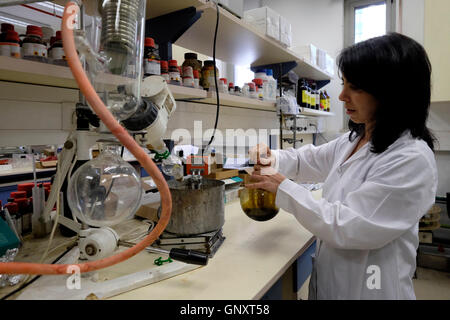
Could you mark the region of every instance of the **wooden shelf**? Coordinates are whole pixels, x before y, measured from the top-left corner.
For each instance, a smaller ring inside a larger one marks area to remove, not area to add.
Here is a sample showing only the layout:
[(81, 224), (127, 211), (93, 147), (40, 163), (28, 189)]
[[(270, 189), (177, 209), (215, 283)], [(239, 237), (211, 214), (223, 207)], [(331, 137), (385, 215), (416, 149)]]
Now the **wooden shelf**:
[(300, 115), (311, 116), (319, 116), (330, 117), (335, 115), (334, 113), (317, 110), (306, 108), (300, 108), (301, 110)]
[(206, 99), (207, 97), (207, 93), (205, 90), (175, 85), (168, 84), (169, 88), (172, 94), (176, 100), (193, 100), (191, 101)]
[[(224, 93), (219, 93), (220, 105), (226, 106), (246, 108), (253, 109), (271, 111), (276, 112), (275, 102), (262, 101), (257, 99), (253, 99), (245, 97), (237, 96)], [(216, 96), (215, 92), (208, 92), (206, 100), (202, 100), (203, 103), (216, 104)]]
[[(298, 65), (294, 70), (299, 76), (316, 80), (329, 80), (334, 77), (313, 65), (305, 61), (298, 55), (294, 52), (284, 47), (278, 42), (261, 33), (256, 29), (219, 6), (219, 29), (216, 44), (216, 57), (220, 60), (238, 65), (249, 65), (254, 66), (292, 61), (296, 61)], [(199, 0), (183, 0), (165, 1), (149, 0), (147, 5), (151, 7), (149, 18), (151, 18), (190, 6), (203, 10), (203, 14), (199, 20), (177, 40), (175, 44), (193, 51), (212, 56), (212, 52), (214, 36), (214, 29), (216, 21), (216, 8), (213, 3)]]
[[(216, 44), (216, 57), (225, 62), (243, 66), (249, 65), (254, 66), (279, 63), (291, 61), (296, 61), (298, 65), (294, 70), (301, 78), (309, 78), (313, 80), (331, 80), (333, 76), (306, 61), (296, 53), (286, 48), (278, 42), (263, 34), (253, 27), (221, 7), (219, 7), (219, 27)], [(155, 0), (147, 0), (146, 13), (147, 20), (156, 17), (192, 6), (203, 11), (201, 18), (197, 21), (174, 43), (185, 48), (212, 57), (215, 22), (217, 14), (216, 7), (211, 1), (203, 0), (171, 0), (167, 1)], [(65, 1), (57, 0), (54, 2), (64, 5)]]
[[(69, 68), (67, 67), (21, 59), (13, 58), (4, 56), (0, 56), (0, 80), (50, 86), (66, 88), (78, 89), (78, 86)], [(130, 79), (110, 74), (98, 74), (95, 79), (98, 82), (113, 86), (122, 85), (129, 81), (133, 81)]]

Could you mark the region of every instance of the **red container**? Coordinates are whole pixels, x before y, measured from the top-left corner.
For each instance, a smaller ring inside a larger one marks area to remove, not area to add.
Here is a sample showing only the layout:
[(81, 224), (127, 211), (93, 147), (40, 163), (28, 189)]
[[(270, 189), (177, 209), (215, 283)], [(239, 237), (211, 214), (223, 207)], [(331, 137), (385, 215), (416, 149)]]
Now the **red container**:
[(15, 191), (17, 192), (12, 192), (10, 193), (10, 197), (14, 199), (22, 198), (26, 198), (27, 196), (27, 192), (25, 191)]

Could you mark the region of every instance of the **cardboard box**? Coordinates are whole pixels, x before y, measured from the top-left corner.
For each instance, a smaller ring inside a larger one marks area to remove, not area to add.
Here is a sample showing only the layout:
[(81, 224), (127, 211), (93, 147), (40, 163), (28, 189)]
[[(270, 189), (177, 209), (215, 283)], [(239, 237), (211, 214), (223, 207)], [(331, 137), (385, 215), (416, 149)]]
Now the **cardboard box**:
[(280, 16), (280, 24), (279, 22), (280, 28), (280, 43), (286, 47), (290, 47), (292, 44), (292, 32), (291, 25), (288, 21), (287, 19), (282, 16)]
[(326, 70), (326, 53), (325, 51), (321, 49), (317, 49), (317, 62), (316, 64), (320, 69), (325, 70)]
[(235, 169), (218, 169), (205, 177), (207, 177), (207, 178), (219, 180), (225, 179), (233, 177), (238, 176), (239, 172), (239, 170)]
[(309, 45), (303, 45), (292, 47), (291, 50), (300, 56), (305, 61), (313, 65), (317, 65), (317, 47), (312, 44), (307, 44)]
[(330, 55), (326, 54), (326, 72), (333, 76), (334, 76), (334, 67), (335, 63), (333, 58)]
[(257, 9), (248, 10), (244, 12), (244, 21), (254, 27), (263, 34), (264, 34), (280, 42), (280, 15), (270, 8), (268, 7), (255, 8)]

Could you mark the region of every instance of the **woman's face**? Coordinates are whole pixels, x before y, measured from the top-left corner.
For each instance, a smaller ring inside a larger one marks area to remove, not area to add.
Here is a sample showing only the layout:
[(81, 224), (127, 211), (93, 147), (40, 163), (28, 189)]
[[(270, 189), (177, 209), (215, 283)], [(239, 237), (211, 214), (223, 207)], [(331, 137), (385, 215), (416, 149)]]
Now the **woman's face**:
[(377, 105), (375, 97), (363, 90), (356, 87), (345, 79), (343, 76), (343, 89), (338, 98), (345, 103), (344, 105), (346, 112), (349, 116), (352, 121), (358, 124), (362, 124), (363, 123), (367, 125), (372, 123), (374, 120), (374, 116)]

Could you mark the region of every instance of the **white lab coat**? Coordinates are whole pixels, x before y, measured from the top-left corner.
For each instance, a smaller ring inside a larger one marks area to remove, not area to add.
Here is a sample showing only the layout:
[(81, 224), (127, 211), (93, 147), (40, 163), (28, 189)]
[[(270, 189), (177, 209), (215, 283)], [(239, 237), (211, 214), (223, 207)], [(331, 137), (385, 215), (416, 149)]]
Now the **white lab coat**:
[(418, 221), (434, 203), (437, 186), (437, 172), (434, 154), (423, 140), (414, 139), (409, 132), (405, 133), (380, 155), (370, 152), (371, 143), (367, 143), (346, 161), (345, 160), (355, 147), (359, 139), (349, 142), (349, 132), (326, 144), (319, 146), (307, 145), (295, 150), (291, 149), (274, 151), (275, 163), (280, 173), (291, 179), (301, 182), (323, 182), (322, 199), (316, 201), (307, 189), (288, 179), (284, 180), (277, 190), (276, 205), (288, 212), (292, 213), (301, 224), (318, 238), (310, 283), (310, 299), (415, 299), (412, 279), (416, 266), (416, 254), (419, 242), (418, 237)]

